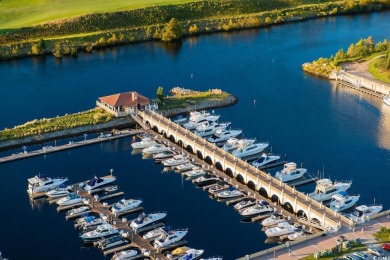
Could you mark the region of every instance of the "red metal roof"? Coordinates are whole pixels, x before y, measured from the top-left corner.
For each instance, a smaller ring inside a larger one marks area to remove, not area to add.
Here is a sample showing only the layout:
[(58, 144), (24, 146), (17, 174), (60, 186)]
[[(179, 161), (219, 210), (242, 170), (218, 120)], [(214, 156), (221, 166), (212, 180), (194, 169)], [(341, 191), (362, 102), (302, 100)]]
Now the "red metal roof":
[(136, 92), (123, 92), (125, 93), (120, 93), (108, 96), (102, 97), (99, 98), (100, 101), (105, 103), (113, 107), (124, 106), (126, 106), (135, 107), (137, 104), (146, 105), (150, 104), (150, 100)]

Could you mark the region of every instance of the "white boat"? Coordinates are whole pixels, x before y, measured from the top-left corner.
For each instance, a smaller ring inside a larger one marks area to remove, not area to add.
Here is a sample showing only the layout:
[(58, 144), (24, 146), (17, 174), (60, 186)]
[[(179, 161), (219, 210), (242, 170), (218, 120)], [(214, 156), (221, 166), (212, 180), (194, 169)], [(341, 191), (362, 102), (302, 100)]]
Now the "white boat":
[(236, 137), (242, 133), (242, 130), (218, 130), (220, 131), (215, 131), (217, 132), (210, 137), (206, 140), (212, 143), (218, 143), (223, 142), (227, 140), (232, 137)]
[(167, 151), (156, 154), (153, 155), (153, 159), (157, 160), (155, 161), (160, 161), (168, 159), (174, 156), (176, 154), (172, 151), (169, 150)]
[(186, 251), (185, 255), (184, 255), (177, 259), (180, 260), (193, 260), (199, 258), (204, 252), (204, 250), (200, 249), (199, 250), (195, 249), (190, 249)]
[(215, 195), (217, 198), (222, 199), (227, 199), (232, 198), (239, 197), (244, 195), (244, 193), (234, 188), (235, 187), (231, 187), (226, 190), (220, 192)]
[(238, 148), (232, 152), (233, 155), (239, 158), (246, 157), (261, 153), (269, 144), (267, 143), (256, 143), (241, 147), (243, 148)]
[(87, 223), (82, 224), (80, 227), (80, 229), (85, 230), (83, 231), (94, 229), (98, 226), (100, 225), (107, 224), (107, 221), (106, 221), (101, 218), (95, 218), (95, 219)]
[(192, 169), (194, 170), (184, 172), (183, 175), (185, 175), (190, 178), (200, 177), (201, 176), (206, 174), (206, 173), (203, 169), (199, 168), (197, 169)]
[(139, 206), (142, 202), (142, 200), (140, 199), (122, 199), (114, 205), (111, 209), (111, 210), (113, 214), (117, 214), (123, 212), (133, 209)]
[(238, 148), (247, 146), (252, 144), (255, 143), (256, 139), (240, 139), (233, 137), (231, 139), (230, 137), (222, 147), (223, 150), (230, 152)]
[(390, 106), (390, 96), (388, 95), (386, 96), (384, 96), (383, 99), (384, 103), (389, 106)]
[(209, 188), (208, 187), (208, 192), (213, 195), (219, 192), (227, 189), (232, 186), (230, 186), (225, 182), (221, 182), (223, 183), (216, 184), (213, 186)]
[(223, 260), (223, 257), (221, 256), (211, 256), (213, 257), (202, 258), (199, 260)]
[(380, 212), (383, 208), (383, 206), (381, 205), (373, 205), (369, 206), (365, 205), (361, 205), (361, 206), (356, 207), (354, 212), (351, 214), (350, 215), (350, 219), (359, 224), (369, 220), (371, 216)]
[(210, 122), (216, 122), (219, 118), (220, 117), (219, 115), (215, 115), (205, 112), (191, 112), (194, 114), (190, 114), (190, 118), (188, 123), (183, 124), (183, 127), (189, 130), (195, 129), (197, 127), (205, 123)]
[(202, 176), (191, 181), (196, 185), (199, 186), (203, 186), (214, 183), (218, 181), (220, 181), (220, 179), (216, 177), (209, 175), (205, 175), (207, 176)]
[(183, 164), (182, 164), (175, 167), (176, 170), (180, 172), (182, 172), (194, 169), (195, 168), (200, 168), (192, 163), (188, 163), (190, 162)]
[(85, 186), (84, 189), (88, 191), (91, 190), (95, 189), (102, 186), (106, 185), (115, 181), (116, 179), (116, 177), (114, 176), (96, 177), (96, 176), (90, 180)]
[(138, 251), (131, 249), (129, 250), (125, 250), (118, 253), (115, 253), (111, 259), (114, 260), (124, 260), (132, 258), (138, 254)]
[(219, 130), (224, 130), (231, 124), (230, 122), (226, 123), (218, 123), (212, 122), (214, 123), (206, 123), (201, 125), (196, 128), (195, 134), (201, 137), (206, 137), (211, 135), (215, 133)]
[(272, 162), (276, 161), (280, 159), (280, 156), (274, 155), (268, 155), (265, 153), (263, 153), (258, 159), (253, 162), (252, 163), (253, 166), (257, 167), (261, 167), (266, 165)]
[(180, 154), (178, 154), (169, 159), (164, 160), (161, 162), (164, 166), (169, 167), (177, 166), (183, 164), (187, 163), (188, 161), (188, 159), (182, 155)]
[(36, 175), (35, 177), (31, 178), (28, 179), (28, 187), (27, 192), (31, 195), (42, 192), (46, 192), (56, 188), (64, 183), (69, 179), (66, 177), (61, 177), (51, 178), (45, 175)]
[(264, 202), (261, 203), (257, 203), (254, 205), (246, 208), (238, 213), (244, 217), (252, 217), (257, 215), (261, 215), (268, 214), (274, 212), (274, 209), (268, 205), (263, 203), (266, 203)]
[(240, 211), (244, 209), (245, 208), (252, 206), (256, 204), (256, 200), (254, 199), (245, 199), (235, 204), (234, 207), (235, 210)]
[(97, 228), (95, 230), (84, 233), (81, 235), (80, 236), (84, 241), (85, 242), (92, 242), (108, 236), (117, 234), (119, 233), (118, 230), (113, 227), (109, 224), (104, 224), (97, 226)]
[(91, 208), (88, 206), (83, 206), (81, 207), (76, 208), (69, 210), (66, 214), (66, 216), (72, 216), (88, 210)]
[(188, 120), (189, 120), (188, 118), (181, 115), (180, 115), (175, 118), (170, 119), (175, 123), (181, 125), (187, 121)]
[(296, 168), (296, 163), (292, 162), (291, 162), (284, 164), (284, 167), (282, 171), (278, 171), (275, 175), (275, 177), (283, 182), (287, 182), (295, 180), (300, 178), (308, 171), (304, 168)]
[(114, 186), (110, 186), (104, 189), (104, 191), (108, 192), (112, 192), (118, 190), (118, 186), (116, 185), (112, 185)]
[(177, 229), (175, 230), (166, 231), (164, 229), (163, 231), (159, 238), (154, 241), (154, 247), (157, 248), (162, 248), (169, 245), (173, 244), (183, 239), (186, 234), (188, 233), (188, 229)]
[(81, 197), (75, 193), (71, 193), (66, 197), (62, 198), (57, 201), (56, 203), (61, 206), (67, 205), (71, 205), (80, 203), (86, 200), (86, 199)]
[(143, 149), (142, 152), (146, 154), (150, 154), (150, 155), (164, 152), (169, 151), (170, 151), (170, 148), (162, 144), (155, 144), (151, 146)]
[(332, 196), (342, 191), (346, 191), (351, 186), (352, 182), (352, 181), (341, 182), (337, 182), (331, 183), (333, 182), (329, 179), (321, 179), (316, 182), (315, 192), (309, 194), (309, 196), (315, 200), (320, 201), (318, 202), (329, 200), (333, 197)]
[(273, 237), (285, 235), (290, 234), (296, 231), (298, 229), (293, 225), (292, 225), (287, 222), (280, 222), (282, 223), (278, 223), (276, 227), (272, 227), (266, 230), (265, 232), (268, 237)]
[(165, 212), (154, 212), (156, 213), (151, 213), (147, 215), (144, 213), (140, 214), (137, 218), (131, 222), (129, 226), (134, 230), (136, 230), (143, 227), (161, 220), (162, 219), (166, 217), (167, 213)]
[(262, 226), (267, 227), (273, 226), (278, 224), (279, 223), (284, 222), (286, 221), (284, 217), (281, 215), (277, 213), (276, 213), (263, 220), (261, 223)]
[(115, 235), (115, 236), (104, 238), (101, 240), (97, 242), (95, 242), (97, 247), (104, 251), (105, 250), (124, 244), (128, 242), (125, 238), (120, 235)]
[(288, 239), (292, 241), (293, 241), (305, 238), (307, 237), (306, 233), (303, 231), (296, 231), (298, 232), (294, 232), (294, 233), (287, 236)]
[(45, 193), (45, 195), (49, 197), (50, 198), (56, 198), (66, 196), (70, 193), (67, 187), (63, 185), (62, 185), (58, 187)]
[(82, 217), (76, 220), (75, 223), (75, 227), (81, 226), (92, 221), (97, 217), (94, 216), (82, 216)]
[(359, 195), (351, 195), (353, 196), (348, 195), (348, 193), (344, 191), (342, 191), (332, 196), (332, 200), (330, 203), (330, 209), (335, 210), (333, 211), (339, 212), (343, 211), (352, 207), (356, 204), (360, 197)]
[(139, 142), (135, 142), (130, 145), (135, 149), (143, 149), (151, 146), (157, 143), (150, 137), (145, 137)]
[(159, 237), (163, 232), (163, 228), (157, 228), (155, 229), (154, 229), (148, 232), (144, 235), (143, 236), (144, 239), (149, 240), (155, 239)]

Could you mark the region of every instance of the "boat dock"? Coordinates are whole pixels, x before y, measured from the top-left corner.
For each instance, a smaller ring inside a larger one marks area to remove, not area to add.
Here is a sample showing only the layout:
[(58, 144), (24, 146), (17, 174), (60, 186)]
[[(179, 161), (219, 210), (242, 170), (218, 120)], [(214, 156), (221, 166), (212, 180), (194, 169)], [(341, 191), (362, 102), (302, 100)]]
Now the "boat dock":
[(18, 160), (25, 159), (36, 156), (43, 155), (60, 151), (71, 149), (88, 145), (102, 142), (109, 141), (125, 137), (136, 135), (144, 132), (141, 128), (140, 130), (136, 130), (122, 131), (118, 134), (112, 136), (106, 137), (99, 137), (75, 142), (71, 141), (67, 144), (52, 147), (52, 146), (48, 147), (44, 147), (39, 150), (29, 151), (21, 152), (23, 153), (14, 154), (0, 158), (0, 163), (4, 163), (13, 161)]
[(270, 164), (268, 164), (264, 166), (259, 167), (260, 170), (265, 170), (274, 168), (285, 164), (286, 163), (288, 162), (285, 160), (281, 161), (280, 161)]

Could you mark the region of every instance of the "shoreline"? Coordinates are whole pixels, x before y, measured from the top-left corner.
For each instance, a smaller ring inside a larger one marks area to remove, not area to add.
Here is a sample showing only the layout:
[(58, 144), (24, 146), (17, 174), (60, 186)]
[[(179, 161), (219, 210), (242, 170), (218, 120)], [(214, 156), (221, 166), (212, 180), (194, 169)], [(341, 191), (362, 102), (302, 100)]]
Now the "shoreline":
[[(130, 128), (136, 125), (136, 124), (130, 116), (115, 118), (108, 122), (94, 125), (81, 126), (64, 130), (41, 134), (42, 135), (34, 135), (27, 137), (0, 142), (0, 151), (6, 151), (24, 146), (40, 144), (51, 141), (80, 136), (84, 134), (98, 133), (101, 132)], [(201, 110), (221, 108), (234, 105), (238, 102), (238, 98), (235, 95), (231, 94), (225, 99), (220, 101), (214, 100), (201, 101), (195, 105), (189, 105), (188, 108), (179, 108), (167, 110), (162, 110), (163, 115), (167, 117), (173, 117), (182, 114), (187, 114), (193, 110)]]

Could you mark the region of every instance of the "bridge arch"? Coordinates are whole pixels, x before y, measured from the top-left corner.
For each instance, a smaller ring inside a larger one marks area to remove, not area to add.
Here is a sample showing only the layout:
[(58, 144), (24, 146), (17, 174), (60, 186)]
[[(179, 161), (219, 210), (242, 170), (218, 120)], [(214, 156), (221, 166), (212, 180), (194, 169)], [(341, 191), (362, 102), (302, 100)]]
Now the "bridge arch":
[(307, 214), (301, 209), (299, 210), (298, 210), (296, 214), (297, 214), (298, 217), (302, 217), (308, 219)]
[(183, 147), (184, 145), (183, 141), (179, 139), (177, 142), (177, 143), (179, 147)]
[(176, 143), (175, 137), (172, 135), (170, 135), (169, 138), (169, 140), (173, 142), (174, 143)]
[(250, 180), (247, 184), (247, 185), (251, 190), (255, 191), (256, 190), (256, 186), (254, 182)]
[(188, 145), (187, 144), (186, 149), (189, 153), (194, 154), (194, 153), (193, 149), (191, 145)]
[(259, 194), (264, 197), (268, 199), (269, 197), (267, 190), (263, 187), (262, 186), (259, 190)]
[(233, 174), (233, 170), (232, 172), (231, 168), (226, 168), (225, 172), (229, 177), (233, 178), (234, 177)]
[(159, 133), (159, 130), (157, 126), (153, 126), (152, 129), (154, 132)]
[(294, 214), (294, 210), (292, 204), (289, 202), (285, 202), (282, 207), (289, 212), (293, 214)]
[(221, 163), (219, 162), (218, 161), (215, 165), (215, 168), (221, 171), (223, 171), (223, 168)]
[(278, 196), (275, 194), (274, 193), (271, 197), (271, 201), (275, 203), (280, 204), (279, 196)]
[(152, 128), (152, 127), (149, 121), (147, 120), (145, 123), (147, 127)]
[(197, 150), (196, 153), (197, 157), (202, 160), (204, 159), (202, 152), (199, 150)]
[(204, 159), (206, 162), (207, 163), (211, 165), (213, 164), (213, 162), (210, 156), (206, 156)]
[(244, 177), (240, 174), (239, 173), (236, 177), (236, 180), (241, 183), (244, 184), (245, 184)]

